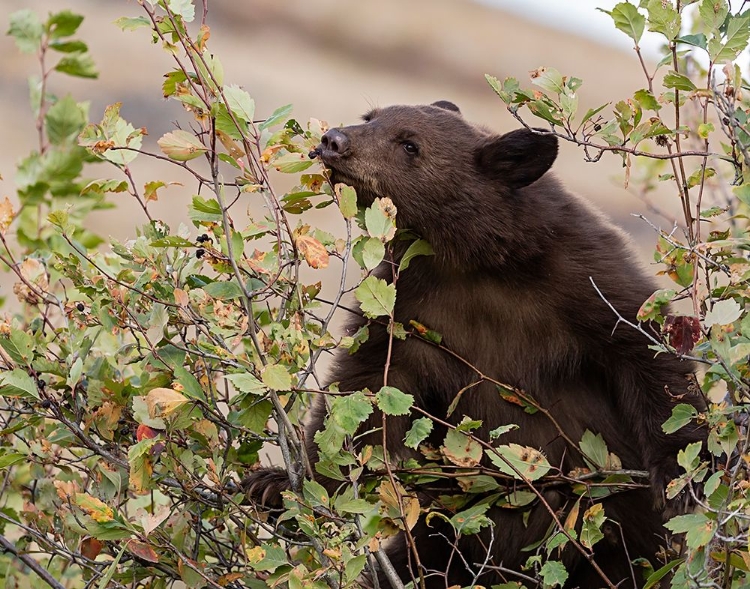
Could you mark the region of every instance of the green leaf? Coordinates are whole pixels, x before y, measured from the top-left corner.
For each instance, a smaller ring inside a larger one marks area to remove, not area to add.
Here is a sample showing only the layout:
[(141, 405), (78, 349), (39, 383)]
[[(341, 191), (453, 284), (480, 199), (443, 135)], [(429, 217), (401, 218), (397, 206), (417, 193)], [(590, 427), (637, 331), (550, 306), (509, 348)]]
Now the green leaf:
[(32, 10), (24, 9), (11, 13), (9, 21), (10, 25), (7, 34), (13, 37), (18, 48), (23, 53), (34, 53), (41, 47), (41, 40), (43, 33), (43, 27), (37, 15)]
[(257, 547), (248, 552), (248, 558), (250, 566), (253, 570), (274, 572), (278, 568), (288, 564), (288, 559), (285, 552), (281, 547), (264, 543), (259, 547)]
[(490, 431), (489, 434), (490, 439), (493, 440), (511, 431), (519, 429), (519, 426), (516, 424), (504, 424)]
[(99, 77), (93, 60), (87, 52), (77, 52), (71, 53), (62, 58), (57, 64), (54, 69), (59, 72), (67, 74), (71, 76), (94, 79)]
[(214, 298), (222, 300), (231, 300), (241, 298), (243, 294), (242, 290), (236, 282), (232, 281), (218, 281), (204, 285), (203, 289), (208, 295)]
[(363, 392), (359, 391), (354, 393), (337, 397), (332, 401), (330, 416), (337, 425), (341, 427), (344, 432), (351, 435), (356, 432), (360, 424), (366, 420), (373, 410), (372, 404)]
[(590, 549), (605, 536), (600, 530), (606, 518), (602, 503), (598, 503), (591, 506), (584, 514), (582, 528), (580, 534), (580, 540), (583, 545)]
[(177, 15), (181, 16), (185, 22), (193, 22), (195, 15), (195, 8), (192, 0), (168, 0), (167, 5), (170, 11)]
[(679, 34), (681, 26), (681, 19), (680, 15), (673, 6), (671, 1), (665, 2), (662, 0), (649, 0), (647, 6), (649, 30), (663, 34), (670, 42)]
[(384, 242), (391, 240), (394, 236), (396, 231), (395, 216), (395, 208), (390, 200), (385, 198), (376, 198), (373, 204), (365, 210), (365, 224), (368, 234), (372, 237), (378, 238)]
[(738, 56), (740, 52), (746, 48), (750, 37), (750, 17), (745, 13), (744, 15), (731, 17), (727, 26), (724, 44), (720, 45), (714, 42), (719, 37), (714, 37), (709, 44), (708, 48), (709, 52), (709, 57), (716, 63), (721, 63), (734, 60)]
[(244, 373), (227, 374), (225, 377), (237, 390), (243, 393), (247, 393), (261, 395), (266, 392), (266, 387), (261, 381), (252, 374), (248, 372), (242, 372)]
[(254, 101), (247, 92), (236, 85), (229, 85), (224, 88), (224, 95), (227, 101), (227, 104), (232, 112), (239, 118), (248, 123), (252, 123), (255, 110), (255, 105)]
[(269, 388), (276, 391), (289, 391), (292, 387), (292, 379), (286, 367), (278, 364), (270, 364), (265, 366), (261, 372), (261, 378), (264, 384)]
[(74, 139), (81, 131), (87, 123), (85, 114), (75, 101), (70, 95), (66, 95), (50, 107), (45, 115), (45, 126), (49, 139), (52, 144), (58, 145)]
[(707, 40), (706, 36), (702, 32), (697, 34), (689, 34), (681, 36), (676, 39), (677, 42), (682, 43), (693, 46), (698, 47), (705, 50), (707, 49)]
[(470, 468), (478, 465), (482, 459), (483, 453), (482, 447), (477, 440), (466, 434), (451, 428), (446, 434), (443, 446), (441, 447), (441, 451), (446, 458), (452, 463), (462, 467), (466, 467)]
[(675, 297), (676, 293), (673, 289), (660, 289), (653, 294), (643, 303), (636, 316), (638, 321), (643, 322), (658, 319), (661, 314), (662, 307), (670, 302)]
[(565, 92), (565, 84), (562, 76), (559, 71), (554, 68), (548, 67), (541, 67), (531, 72), (531, 83), (540, 87), (548, 94), (557, 95), (561, 94)]
[(342, 215), (345, 219), (350, 219), (357, 215), (357, 197), (355, 189), (344, 184), (336, 184), (335, 191), (338, 196), (339, 207)]
[(703, 513), (691, 514), (676, 516), (664, 524), (666, 528), (676, 533), (686, 533), (686, 542), (689, 548), (696, 549), (707, 545), (711, 540), (716, 530), (716, 521), (710, 519)]
[(178, 161), (188, 161), (196, 158), (209, 151), (196, 137), (193, 133), (179, 129), (172, 132), (167, 133), (158, 140), (157, 143), (164, 154), (171, 159)]
[(306, 170), (314, 164), (305, 153), (292, 152), (281, 155), (273, 160), (273, 164), (276, 170), (285, 173), (294, 174)]
[(729, 6), (727, 0), (704, 0), (700, 3), (699, 12), (701, 19), (708, 29), (709, 33), (717, 30), (724, 22), (729, 12)]
[(291, 114), (292, 110), (292, 104), (287, 104), (287, 105), (280, 107), (275, 110), (273, 114), (264, 121), (258, 125), (258, 129), (262, 131), (270, 127), (283, 121)]
[(28, 455), (16, 452), (9, 452), (9, 453), (0, 455), (0, 470), (8, 467), (28, 460)]
[(480, 503), (458, 513), (450, 518), (450, 523), (453, 527), (456, 533), (462, 535), (471, 535), (479, 533), (481, 528), (494, 525), (492, 520), (485, 515), (490, 506), (489, 503)]
[(303, 497), (314, 507), (323, 507), (330, 508), (330, 498), (325, 488), (319, 483), (312, 480), (306, 480), (303, 484)]
[(369, 237), (371, 238), (364, 238), (361, 253), (361, 258), (366, 270), (370, 271), (377, 267), (383, 259), (385, 255), (385, 245), (377, 238)]
[(180, 248), (195, 247), (194, 243), (182, 237), (170, 235), (162, 238), (151, 241), (150, 244), (153, 247), (157, 247), (161, 248), (166, 247), (178, 247)]
[[(551, 468), (546, 458), (540, 451), (533, 448), (519, 445), (514, 444), (503, 445), (496, 448), (497, 453), (493, 452), (488, 453), (490, 459), (500, 471), (517, 479), (525, 478), (532, 481), (536, 480), (546, 475)], [(511, 464), (516, 470), (510, 467)], [(521, 476), (515, 471), (517, 470)]]
[[(694, 442), (679, 451), (677, 457), (677, 462), (686, 472), (690, 472), (697, 468), (700, 463), (700, 454), (702, 447), (702, 442)], [(711, 494), (707, 492), (707, 496)]]
[(562, 587), (565, 583), (568, 577), (568, 573), (563, 564), (559, 561), (547, 560), (542, 566), (539, 571), (541, 577), (545, 588), (558, 586)]
[(359, 301), (362, 312), (369, 318), (374, 318), (386, 315), (390, 316), (394, 309), (396, 297), (396, 290), (394, 284), (388, 284), (385, 280), (377, 278), (373, 276), (368, 276), (355, 290), (355, 297)]
[(631, 38), (637, 45), (643, 34), (645, 26), (645, 17), (639, 13), (637, 7), (627, 2), (619, 3), (609, 12), (600, 8), (598, 10), (609, 14), (612, 18), (617, 29), (621, 30)]
[(0, 396), (21, 397), (31, 397), (39, 400), (40, 398), (34, 379), (25, 371), (21, 369), (15, 369), (0, 374)]
[(648, 110), (657, 111), (661, 109), (662, 107), (651, 92), (645, 89), (640, 89), (634, 93), (634, 97), (640, 104), (642, 108)]
[(668, 434), (674, 433), (692, 421), (697, 415), (697, 410), (691, 405), (683, 403), (674, 406), (670, 417), (662, 426), (662, 430)]
[(424, 255), (434, 255), (434, 252), (429, 242), (423, 239), (418, 239), (409, 245), (400, 262), (399, 267), (399, 273), (408, 268), (412, 259), (417, 256)]
[(742, 307), (733, 299), (721, 300), (713, 304), (712, 309), (705, 314), (704, 324), (707, 328), (716, 325), (728, 325), (739, 319), (742, 313)]
[(121, 30), (126, 31), (132, 31), (142, 27), (151, 27), (151, 22), (147, 17), (143, 16), (131, 18), (127, 17), (121, 17), (115, 20), (114, 22)]
[(34, 355), (33, 350), (34, 346), (34, 342), (31, 336), (27, 332), (20, 329), (12, 329), (9, 337), (0, 336), (0, 345), (6, 352), (10, 356), (12, 360), (19, 364), (30, 365)]
[(684, 562), (684, 558), (679, 558), (666, 564), (649, 575), (643, 588), (644, 589), (651, 589), (660, 586), (659, 581), (665, 577), (669, 573)]
[(82, 41), (76, 40), (70, 41), (50, 41), (49, 46), (50, 49), (63, 53), (69, 53), (88, 52), (88, 45)]
[(407, 433), (404, 442), (406, 446), (414, 449), (418, 448), (419, 444), (425, 440), (431, 432), (433, 428), (433, 424), (432, 420), (426, 417), (422, 417), (414, 420), (411, 427)]
[(686, 76), (670, 70), (664, 77), (664, 86), (670, 88), (674, 88), (678, 90), (692, 91), (698, 89), (693, 82)]
[(380, 389), (376, 395), (376, 402), (379, 408), (385, 413), (389, 415), (405, 415), (409, 413), (410, 408), (414, 402), (414, 397), (401, 391), (395, 387), (385, 386)]
[(600, 470), (605, 468), (607, 464), (608, 452), (607, 446), (601, 434), (593, 434), (590, 430), (586, 430), (583, 435), (580, 444), (581, 451), (589, 458), (594, 461), (594, 464), (589, 463), (589, 460), (584, 459), (592, 470)]
[(49, 33), (51, 39), (57, 39), (70, 36), (74, 34), (84, 19), (82, 15), (76, 14), (68, 10), (64, 10), (49, 17), (46, 24), (46, 28)]

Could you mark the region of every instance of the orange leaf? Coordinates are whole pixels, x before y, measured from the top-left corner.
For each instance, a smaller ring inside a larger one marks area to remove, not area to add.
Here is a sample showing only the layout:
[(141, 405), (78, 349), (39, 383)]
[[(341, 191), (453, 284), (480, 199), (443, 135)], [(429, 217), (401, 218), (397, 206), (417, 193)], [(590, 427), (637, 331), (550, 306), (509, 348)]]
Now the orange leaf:
[(127, 549), (130, 553), (139, 558), (148, 562), (157, 563), (159, 562), (159, 557), (152, 547), (145, 543), (137, 540), (132, 539), (127, 542)]
[(159, 434), (159, 432), (143, 424), (140, 424), (137, 429), (136, 434), (136, 439), (138, 443), (144, 439), (156, 438)]
[(306, 235), (299, 235), (296, 240), (296, 245), (300, 252), (304, 257), (307, 263), (314, 269), (326, 268), (329, 263), (329, 255), (322, 243), (313, 237)]
[(0, 203), (0, 234), (4, 234), (12, 222), (14, 218), (14, 213), (13, 209), (12, 204), (7, 196)]
[(75, 496), (75, 503), (94, 520), (100, 523), (105, 523), (113, 520), (114, 516), (113, 510), (110, 507), (100, 500), (86, 493), (77, 493)]
[(93, 537), (85, 537), (81, 542), (80, 547), (80, 551), (83, 556), (93, 561), (100, 553), (103, 547), (103, 543), (97, 539)]
[(151, 390), (145, 398), (148, 409), (149, 417), (154, 418), (167, 416), (173, 412), (181, 406), (189, 401), (185, 396), (172, 389), (158, 387)]

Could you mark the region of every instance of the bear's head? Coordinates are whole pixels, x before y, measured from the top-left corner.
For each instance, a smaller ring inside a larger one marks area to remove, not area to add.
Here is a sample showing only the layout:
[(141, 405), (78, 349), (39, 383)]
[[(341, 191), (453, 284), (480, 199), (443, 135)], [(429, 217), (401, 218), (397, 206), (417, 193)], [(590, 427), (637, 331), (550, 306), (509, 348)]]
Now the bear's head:
[(357, 190), (359, 205), (369, 206), (376, 197), (389, 197), (397, 207), (397, 226), (416, 231), (431, 242), (437, 253), (449, 232), (477, 231), (483, 239), (508, 241), (514, 231), (512, 227), (519, 191), (539, 180), (551, 167), (557, 155), (557, 140), (553, 135), (535, 130), (521, 129), (502, 135), (495, 135), (466, 121), (452, 102), (440, 101), (430, 105), (377, 107), (365, 115), (361, 124), (332, 129), (325, 133), (315, 153), (330, 171), (332, 181), (351, 185)]

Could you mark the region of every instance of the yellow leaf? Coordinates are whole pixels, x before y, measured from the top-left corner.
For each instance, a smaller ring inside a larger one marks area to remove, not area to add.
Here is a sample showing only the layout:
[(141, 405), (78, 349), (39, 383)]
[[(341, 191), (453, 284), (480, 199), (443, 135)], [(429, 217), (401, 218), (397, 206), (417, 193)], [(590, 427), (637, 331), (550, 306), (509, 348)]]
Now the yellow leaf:
[(113, 520), (114, 515), (112, 509), (100, 500), (85, 493), (77, 493), (75, 497), (75, 503), (94, 520), (100, 523), (105, 523)]
[(296, 244), (299, 251), (304, 257), (307, 263), (314, 269), (326, 268), (329, 264), (329, 255), (322, 243), (313, 237), (306, 235), (299, 235), (296, 240)]
[(7, 196), (6, 196), (3, 201), (0, 201), (0, 234), (4, 234), (12, 222), (15, 215), (13, 209), (12, 204)]
[(145, 398), (150, 418), (164, 417), (167, 416), (190, 400), (173, 389), (163, 388), (159, 387), (151, 390)]

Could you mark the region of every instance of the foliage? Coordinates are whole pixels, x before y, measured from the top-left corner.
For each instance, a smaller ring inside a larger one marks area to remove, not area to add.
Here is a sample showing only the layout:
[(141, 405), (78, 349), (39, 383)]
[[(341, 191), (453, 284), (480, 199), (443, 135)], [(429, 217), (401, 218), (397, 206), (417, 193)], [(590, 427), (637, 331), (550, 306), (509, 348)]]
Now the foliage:
[[(120, 104), (109, 105), (99, 123), (89, 123), (88, 104), (48, 93), (50, 75), (97, 77), (86, 43), (74, 37), (83, 17), (64, 9), (42, 21), (30, 10), (11, 15), (9, 32), (22, 52), (38, 54), (43, 72), (31, 81), (31, 105), (38, 122), (39, 147), (20, 162), (16, 180), (19, 207), (0, 201), (0, 261), (13, 275), (20, 309), (0, 321), (0, 468), (4, 483), (0, 510), (1, 576), (22, 587), (36, 574), (52, 587), (168, 587), (179, 579), (188, 587), (359, 587), (359, 576), (386, 562), (380, 544), (424, 517), (443, 519), (457, 540), (492, 525), (485, 513), (492, 503), (519, 510), (543, 498), (538, 489), (547, 484), (570, 483), (580, 499), (529, 551), (524, 585), (562, 586), (569, 576), (558, 554), (568, 543), (586, 555), (602, 537), (607, 513), (595, 499), (642, 482), (648, 473), (624, 472), (602, 437), (587, 431), (578, 443), (589, 469), (563, 474), (537, 449), (501, 442), (513, 423), (494, 429), (488, 443), (473, 434), (482, 424), (467, 417), (435, 447), (427, 445), (435, 417), (424, 412), (414, 420), (404, 444), (422, 450), (429, 463), (394, 463), (380, 447), (355, 447), (353, 437), (377, 406), (386, 417), (409, 414), (414, 398), (395, 388), (341, 392), (318, 381), (316, 367), (322, 356), (337, 349), (355, 354), (367, 331), (338, 337), (330, 332), (333, 318), (348, 311), (341, 302), (349, 294), (371, 321), (387, 323), (391, 337), (422, 337), (440, 346), (440, 336), (421, 324), (399, 325), (393, 319), (398, 276), (415, 256), (432, 253), (428, 243), (413, 240), (389, 284), (370, 272), (392, 256), (393, 241), (412, 238), (396, 231), (394, 204), (385, 198), (358, 212), (352, 187), (333, 185), (308, 156), (327, 126), (314, 119), (303, 125), (283, 105), (265, 120), (256, 120), (254, 99), (240, 86), (225, 82), (220, 58), (209, 50), (210, 29), (190, 0), (143, 1), (143, 16), (117, 20), (123, 32), (144, 28), (176, 61), (160, 90), (190, 116), (192, 131), (176, 128), (156, 141), (161, 154), (142, 148), (146, 132), (120, 117)], [(486, 78), (512, 114), (528, 127), (536, 116), (555, 134), (580, 146), (590, 162), (611, 151), (622, 158), (628, 183), (636, 166), (644, 168), (644, 194), (660, 182), (671, 184), (684, 214), (680, 225), (657, 235), (656, 260), (676, 286), (654, 292), (631, 327), (648, 335), (655, 351), (693, 358), (706, 366), (699, 386), (712, 401), (705, 415), (679, 403), (663, 430), (672, 433), (696, 418), (709, 425), (710, 464), (695, 443), (679, 453), (684, 474), (670, 483), (668, 498), (690, 492), (701, 509), (671, 519), (667, 528), (683, 536), (680, 554), (666, 554), (663, 568), (644, 571), (650, 587), (671, 572), (673, 587), (740, 587), (748, 583), (747, 416), (750, 341), (748, 236), (750, 107), (738, 60), (750, 39), (750, 14), (731, 10), (726, 0), (678, 1), (642, 0), (638, 5), (622, 2), (609, 12), (615, 27), (632, 39), (646, 82), (629, 98), (579, 113), (580, 80), (545, 66), (531, 73), (532, 91), (514, 79)], [(131, 162), (142, 157), (161, 158), (191, 173), (197, 185), (187, 209), (193, 226), (173, 228), (152, 217), (149, 207), (170, 180), (136, 181)], [(240, 481), (258, 465), (261, 448), (277, 445), (292, 486), (276, 523), (248, 504)], [(108, 244), (84, 223), (91, 212), (111, 207), (109, 194), (128, 195), (139, 203), (145, 222), (130, 241)], [(313, 396), (324, 394), (330, 412), (324, 429), (317, 433), (321, 461), (309, 464), (298, 428)], [(443, 510), (421, 505), (413, 491), (444, 476), (455, 477), (464, 493), (442, 498)], [(646, 29), (664, 37), (664, 60), (650, 70), (638, 45)], [(498, 381), (498, 400), (547, 414), (527, 393)], [(311, 226), (305, 211), (326, 208), (339, 217), (341, 237)], [(338, 287), (324, 299), (317, 271), (336, 266)], [(333, 496), (311, 477), (313, 470), (349, 483)], [(281, 196), (274, 189), (274, 172), (295, 175), (298, 186)], [(662, 315), (665, 303), (686, 300), (689, 313)], [(352, 262), (362, 269), (354, 286), (346, 281)], [(247, 205), (263, 211), (245, 218)]]

